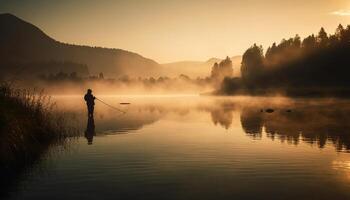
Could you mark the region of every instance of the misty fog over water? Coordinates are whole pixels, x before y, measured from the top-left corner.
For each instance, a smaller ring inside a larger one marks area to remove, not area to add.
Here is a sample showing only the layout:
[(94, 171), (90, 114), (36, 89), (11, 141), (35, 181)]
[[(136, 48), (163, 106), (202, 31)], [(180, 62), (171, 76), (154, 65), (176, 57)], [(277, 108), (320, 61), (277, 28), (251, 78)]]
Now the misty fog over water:
[[(121, 196), (125, 199), (205, 199), (244, 198), (261, 199), (261, 195), (267, 197), (282, 196), (286, 199), (293, 199), (299, 196), (313, 198), (317, 193), (318, 199), (345, 199), (350, 197), (349, 188), (349, 162), (350, 138), (348, 134), (350, 129), (349, 120), (350, 102), (346, 100), (332, 99), (292, 99), (281, 97), (207, 97), (192, 95), (126, 96), (100, 96), (105, 102), (125, 111), (125, 115), (96, 101), (94, 122), (87, 120), (86, 106), (81, 96), (54, 96), (58, 109), (65, 112), (72, 122), (80, 127), (81, 136), (67, 145), (64, 149), (58, 147), (51, 150), (45, 158), (13, 185), (17, 192), (10, 194), (9, 199), (38, 199), (59, 196), (63, 198), (106, 199), (113, 199), (117, 196)], [(123, 101), (131, 104), (120, 105)], [(274, 112), (266, 112), (270, 108)]]
[(40, 1), (25, 2), (4, 0), (0, 6), (0, 199), (133, 199), (195, 199), (350, 199), (350, 78), (350, 32), (348, 3), (344, 0), (330, 1), (270, 1), (122, 1), (56, 2), (44, 3)]

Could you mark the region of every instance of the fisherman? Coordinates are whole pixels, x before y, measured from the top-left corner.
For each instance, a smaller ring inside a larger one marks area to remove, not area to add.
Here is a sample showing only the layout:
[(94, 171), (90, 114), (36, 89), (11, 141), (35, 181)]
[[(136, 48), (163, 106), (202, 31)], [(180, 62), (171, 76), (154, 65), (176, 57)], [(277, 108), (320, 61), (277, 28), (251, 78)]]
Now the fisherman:
[(96, 98), (92, 95), (92, 90), (90, 89), (88, 89), (86, 95), (85, 93), (84, 100), (86, 101), (88, 112), (88, 117), (93, 117), (94, 108), (95, 102), (94, 102)]

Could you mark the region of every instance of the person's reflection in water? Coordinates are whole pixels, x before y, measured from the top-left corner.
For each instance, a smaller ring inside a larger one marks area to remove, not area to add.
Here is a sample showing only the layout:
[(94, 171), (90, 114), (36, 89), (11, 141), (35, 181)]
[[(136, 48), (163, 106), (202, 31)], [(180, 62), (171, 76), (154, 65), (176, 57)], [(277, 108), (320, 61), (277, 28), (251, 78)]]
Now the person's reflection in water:
[(88, 145), (92, 145), (93, 141), (93, 137), (95, 136), (95, 129), (94, 118), (93, 116), (89, 116), (88, 118), (86, 131), (85, 132), (85, 136), (88, 142)]

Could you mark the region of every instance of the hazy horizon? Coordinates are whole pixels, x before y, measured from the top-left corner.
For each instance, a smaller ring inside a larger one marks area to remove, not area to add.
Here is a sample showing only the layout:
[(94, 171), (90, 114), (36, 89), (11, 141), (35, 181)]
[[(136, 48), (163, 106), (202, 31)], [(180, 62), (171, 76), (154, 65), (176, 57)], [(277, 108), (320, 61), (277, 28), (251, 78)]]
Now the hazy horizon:
[[(318, 1), (314, 0), (306, 2), (299, 0), (292, 2), (281, 2), (273, 0), (263, 2), (252, 0), (243, 2), (223, 0), (219, 2), (206, 0), (186, 2), (181, 0), (175, 1), (160, 1), (156, 0), (144, 1), (107, 1), (102, 4), (96, 1), (62, 1), (58, 2), (37, 0), (29, 2), (1, 0), (0, 13), (11, 13), (37, 26), (50, 36), (60, 41), (69, 43), (123, 49), (135, 52), (145, 57), (153, 59), (159, 63), (165, 63), (190, 60), (203, 61), (213, 57), (223, 58), (227, 56), (242, 55), (246, 49), (254, 43), (262, 44), (265, 49), (273, 42), (278, 42), (283, 38), (288, 38), (298, 34), (303, 37), (312, 33), (317, 33), (320, 27), (324, 27), (328, 33), (332, 33), (340, 22), (346, 26), (350, 21), (350, 3), (344, 0), (328, 1)], [(260, 23), (255, 22), (260, 19)]]
[(78, 199), (91, 200), (120, 198), (124, 200), (152, 199), (199, 199), (203, 200), (250, 199), (350, 199), (350, 67), (350, 0), (299, 0), (289, 1), (267, 0), (103, 0), (0, 0), (0, 185), (0, 199)]

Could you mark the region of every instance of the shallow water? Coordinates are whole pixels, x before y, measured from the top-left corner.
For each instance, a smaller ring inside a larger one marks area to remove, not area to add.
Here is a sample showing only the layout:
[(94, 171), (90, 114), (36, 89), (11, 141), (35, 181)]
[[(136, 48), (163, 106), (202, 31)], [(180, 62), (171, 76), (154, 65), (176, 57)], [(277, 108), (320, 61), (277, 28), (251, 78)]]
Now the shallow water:
[[(190, 96), (107, 96), (101, 97), (104, 101), (127, 112), (123, 114), (96, 101), (94, 121), (88, 121), (84, 103), (80, 96), (55, 97), (58, 107), (70, 116), (70, 121), (81, 129), (82, 137), (72, 141), (64, 148), (60, 147), (53, 148), (33, 169), (28, 170), (11, 191), (7, 199), (198, 199), (350, 199), (350, 115), (350, 100), (267, 98), (239, 97), (230, 98)], [(264, 111), (268, 108), (274, 109), (271, 114)], [(130, 102), (130, 105), (120, 105), (119, 102)]]

